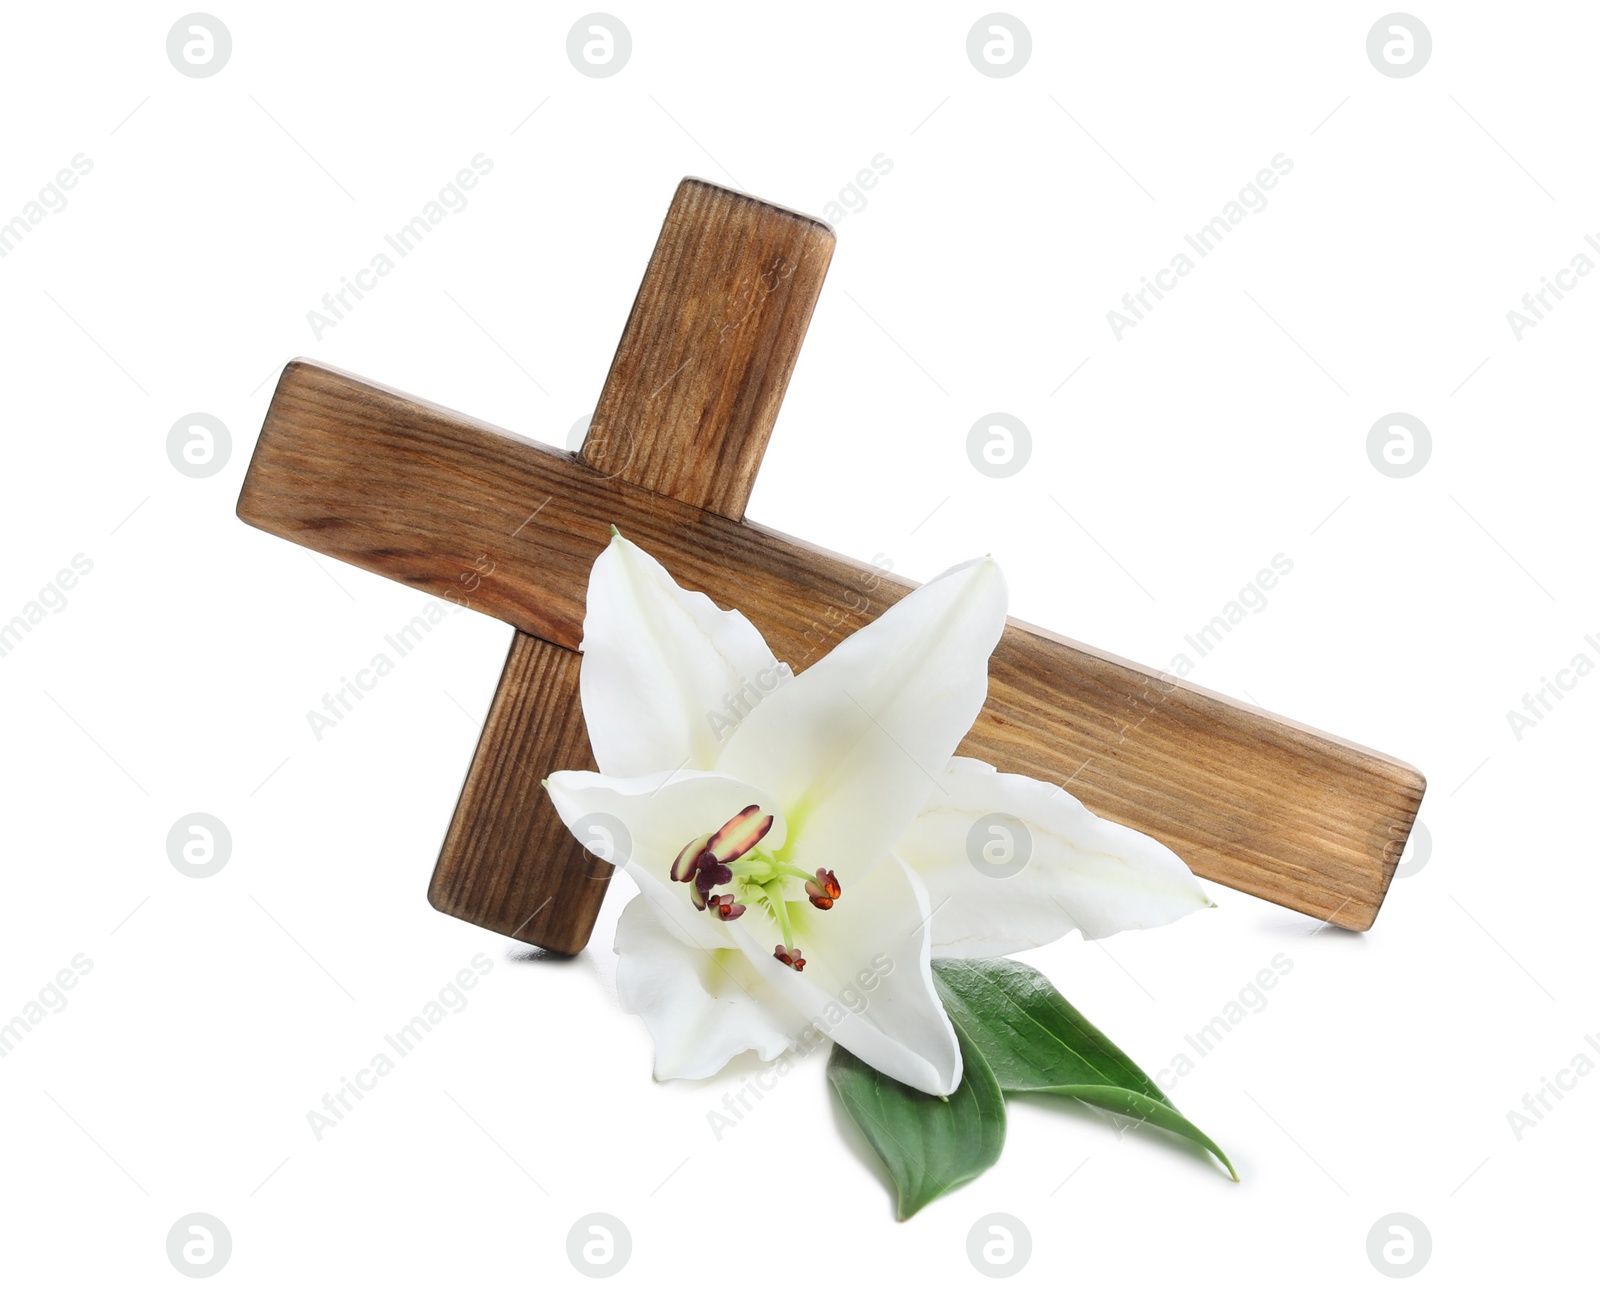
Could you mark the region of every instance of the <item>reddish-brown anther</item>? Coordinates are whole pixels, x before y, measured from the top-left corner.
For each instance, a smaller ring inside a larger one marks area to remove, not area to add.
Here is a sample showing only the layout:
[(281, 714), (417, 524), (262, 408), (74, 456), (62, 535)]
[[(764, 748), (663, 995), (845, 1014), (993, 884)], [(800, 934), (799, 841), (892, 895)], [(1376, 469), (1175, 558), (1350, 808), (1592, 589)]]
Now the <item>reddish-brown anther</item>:
[(816, 872), (816, 879), (805, 881), (805, 890), (812, 905), (821, 910), (829, 910), (842, 895), (842, 889), (833, 871), (819, 868)]

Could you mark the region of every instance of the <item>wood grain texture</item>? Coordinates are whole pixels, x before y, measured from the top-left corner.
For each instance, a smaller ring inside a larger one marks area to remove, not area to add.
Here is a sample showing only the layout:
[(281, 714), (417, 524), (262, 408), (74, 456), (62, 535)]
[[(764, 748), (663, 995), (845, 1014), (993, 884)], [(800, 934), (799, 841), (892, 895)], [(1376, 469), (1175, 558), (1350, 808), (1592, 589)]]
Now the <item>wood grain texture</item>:
[[(816, 220), (700, 180), (685, 179), (674, 195), (578, 456), (596, 470), (734, 519), (742, 517), (832, 254), (833, 232)], [(539, 782), (555, 769), (594, 767), (577, 697), (578, 655), (519, 630), (516, 634), (428, 890), (432, 905), (448, 914), (564, 954), (576, 953), (588, 941), (612, 868), (580, 847), (551, 808)]]
[(832, 255), (835, 235), (823, 222), (699, 180), (685, 179), (674, 197), (603, 388), (581, 456), (596, 468), (682, 502), (736, 520), (742, 518)]
[[(578, 646), (588, 569), (607, 541), (611, 523), (662, 561), (678, 581), (746, 613), (779, 656), (800, 667), (894, 602), (913, 585), (791, 538), (665, 497), (550, 449), (341, 373), (302, 361), (290, 365), (280, 380), (240, 498), (239, 514), (245, 521), (326, 554), (469, 605), (556, 645)], [(1423, 777), (1407, 765), (1013, 620), (991, 660), (989, 702), (960, 752), (1067, 787), (1092, 810), (1161, 838), (1202, 875), (1353, 930), (1371, 926), (1424, 793)], [(496, 573), (463, 596), (458, 575), (487, 554)]]
[(578, 687), (579, 652), (516, 633), (429, 888), (429, 900), (438, 910), (562, 954), (574, 954), (586, 944), (614, 868), (581, 848), (553, 811), (541, 783), (553, 770), (596, 770), (583, 722)]

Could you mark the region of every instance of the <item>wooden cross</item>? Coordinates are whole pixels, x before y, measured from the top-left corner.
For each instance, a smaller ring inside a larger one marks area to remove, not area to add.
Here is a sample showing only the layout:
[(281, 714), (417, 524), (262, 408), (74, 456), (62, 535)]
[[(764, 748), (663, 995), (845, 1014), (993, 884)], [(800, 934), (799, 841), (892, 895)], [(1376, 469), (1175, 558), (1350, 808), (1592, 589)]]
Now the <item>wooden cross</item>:
[[(594, 767), (579, 703), (579, 650), (588, 572), (615, 526), (663, 563), (676, 580), (748, 615), (779, 657), (801, 669), (915, 585), (743, 520), (743, 512), (832, 254), (833, 233), (823, 222), (690, 178), (673, 199), (580, 451), (561, 452), (303, 359), (288, 364), (277, 386), (241, 492), (237, 513), (248, 524), (511, 623), (517, 632), (428, 892), (438, 910), (553, 951), (572, 954), (586, 945), (613, 868), (585, 851), (564, 829), (539, 782), (553, 770)], [(1422, 774), (1398, 761), (1013, 620), (991, 659), (988, 704), (959, 752), (1068, 788), (1093, 811), (1162, 839), (1200, 875), (1352, 930), (1369, 928), (1387, 890), (1425, 789)]]

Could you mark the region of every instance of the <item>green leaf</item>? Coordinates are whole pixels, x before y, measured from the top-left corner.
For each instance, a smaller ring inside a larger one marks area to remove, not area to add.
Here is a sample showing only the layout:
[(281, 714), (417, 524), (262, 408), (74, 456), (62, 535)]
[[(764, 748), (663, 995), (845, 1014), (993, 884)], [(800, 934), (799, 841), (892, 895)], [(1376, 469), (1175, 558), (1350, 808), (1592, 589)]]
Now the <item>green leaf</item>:
[(961, 1036), (980, 1052), (1002, 1092), (1064, 1095), (1171, 1131), (1215, 1155), (1237, 1182), (1238, 1176), (1219, 1147), (1180, 1113), (1157, 1085), (1077, 1010), (1036, 969), (1010, 960), (935, 960), (932, 967), (945, 1007)]
[(982, 1173), (998, 1160), (1005, 1137), (1005, 1106), (1000, 1087), (978, 1050), (957, 1026), (964, 1067), (964, 1077), (956, 1092), (946, 1099), (922, 1093), (873, 1069), (840, 1046), (834, 1045), (827, 1072), (845, 1107), (890, 1172), (898, 1196), (897, 1218), (904, 1221), (930, 1202)]

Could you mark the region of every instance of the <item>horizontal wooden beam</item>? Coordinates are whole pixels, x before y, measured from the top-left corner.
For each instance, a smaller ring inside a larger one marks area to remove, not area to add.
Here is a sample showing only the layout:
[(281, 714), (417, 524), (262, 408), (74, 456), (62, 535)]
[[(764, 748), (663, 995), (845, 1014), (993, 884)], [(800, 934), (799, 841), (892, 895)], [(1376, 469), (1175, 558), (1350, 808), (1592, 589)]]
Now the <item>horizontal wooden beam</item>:
[[(615, 526), (663, 562), (677, 580), (747, 614), (779, 657), (800, 668), (915, 586), (797, 540), (668, 498), (585, 465), (572, 456), (303, 359), (288, 366), (279, 383), (241, 493), (240, 519), (296, 543), (489, 614), (556, 645), (578, 647), (589, 568)], [(1013, 620), (992, 657), (988, 705), (959, 752), (1066, 787), (1095, 812), (1161, 838), (1203, 876), (1353, 930), (1371, 926), (1424, 794), (1424, 777), (1409, 765)]]

